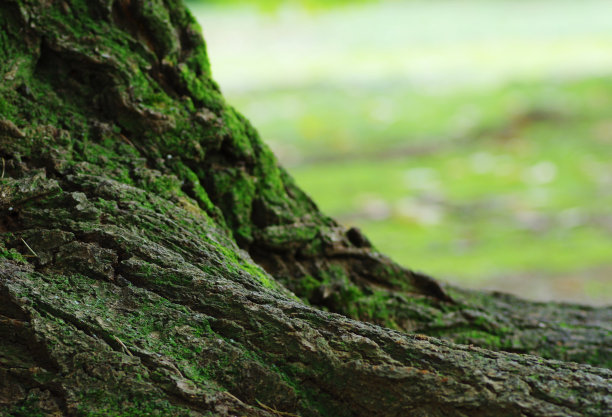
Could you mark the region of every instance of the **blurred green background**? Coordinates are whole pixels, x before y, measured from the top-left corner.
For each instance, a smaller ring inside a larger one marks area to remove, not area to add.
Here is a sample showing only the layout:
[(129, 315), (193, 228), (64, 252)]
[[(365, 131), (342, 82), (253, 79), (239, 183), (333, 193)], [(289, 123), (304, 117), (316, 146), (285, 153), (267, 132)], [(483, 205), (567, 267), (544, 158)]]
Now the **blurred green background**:
[(202, 25), (214, 74), (229, 102), (249, 118), (286, 167), (323, 210), (347, 226), (358, 226), (370, 237), (376, 247), (404, 265), (465, 286), (510, 291), (531, 299), (576, 301), (597, 304), (612, 303), (612, 27), (612, 1), (600, 0), (509, 0), (357, 1), (270, 1), (190, 2), (189, 6)]

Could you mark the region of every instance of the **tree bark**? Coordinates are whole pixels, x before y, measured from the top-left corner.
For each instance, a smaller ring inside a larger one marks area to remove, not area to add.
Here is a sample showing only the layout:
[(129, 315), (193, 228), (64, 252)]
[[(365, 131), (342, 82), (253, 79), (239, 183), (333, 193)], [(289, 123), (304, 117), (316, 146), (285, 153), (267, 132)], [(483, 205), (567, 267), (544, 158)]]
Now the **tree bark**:
[(609, 416), (612, 409), (612, 309), (524, 301), (507, 295), (465, 291), (439, 282), (426, 275), (401, 268), (375, 250), (358, 229), (345, 230), (321, 212), (284, 171), (247, 120), (226, 104), (211, 74), (200, 29), (182, 3), (176, 0), (82, 0), (50, 1), (11, 0), (0, 3), (0, 155), (2, 159), (0, 198), (0, 414), (10, 416), (60, 415), (325, 416)]

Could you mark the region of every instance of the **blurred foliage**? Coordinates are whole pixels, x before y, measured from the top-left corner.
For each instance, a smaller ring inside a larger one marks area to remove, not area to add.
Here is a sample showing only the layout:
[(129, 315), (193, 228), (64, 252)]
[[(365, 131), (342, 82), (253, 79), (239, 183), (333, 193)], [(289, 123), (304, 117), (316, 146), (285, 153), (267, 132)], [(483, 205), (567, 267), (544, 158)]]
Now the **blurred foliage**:
[[(438, 135), (411, 139), (408, 132), (420, 132), (418, 121), (402, 123), (384, 129), (385, 134), (374, 134), (367, 128), (359, 135), (359, 127), (349, 126), (352, 150), (344, 156), (311, 155), (307, 161), (298, 164), (291, 170), (301, 186), (311, 193), (322, 208), (348, 225), (357, 224), (364, 228), (379, 248), (401, 262), (441, 276), (458, 277), (475, 281), (505, 274), (571, 274), (589, 268), (609, 265), (612, 253), (612, 217), (609, 212), (612, 202), (612, 124), (609, 110), (612, 106), (612, 80), (600, 78), (554, 84), (533, 82), (510, 85), (486, 91), (466, 90), (419, 101), (419, 97), (389, 94), (390, 108), (414, 109), (422, 122), (436, 127), (428, 130)], [(469, 103), (469, 112), (458, 111), (449, 111), (447, 103)], [(327, 117), (343, 120), (342, 112), (350, 111), (346, 106)], [(331, 146), (344, 140), (326, 138)], [(348, 137), (338, 133), (333, 138)], [(302, 147), (308, 153), (309, 144)]]
[(611, 301), (612, 287), (612, 71), (612, 3), (603, 0), (530, 2), (465, 0), (437, 2), (383, 2), (303, 16), (300, 12), (260, 16), (241, 7), (230, 10), (193, 8), (203, 23), (215, 75), (229, 101), (250, 119), (299, 183), (325, 211), (347, 226), (360, 226), (381, 251), (407, 266), (472, 286), (492, 285), (505, 290), (521, 289), (522, 296), (552, 298), (551, 283), (569, 299)]
[(209, 4), (225, 6), (245, 6), (256, 7), (260, 10), (267, 12), (273, 12), (278, 10), (283, 7), (300, 7), (306, 10), (321, 10), (333, 7), (343, 6), (376, 1), (377, 0), (187, 0), (187, 4), (194, 3)]

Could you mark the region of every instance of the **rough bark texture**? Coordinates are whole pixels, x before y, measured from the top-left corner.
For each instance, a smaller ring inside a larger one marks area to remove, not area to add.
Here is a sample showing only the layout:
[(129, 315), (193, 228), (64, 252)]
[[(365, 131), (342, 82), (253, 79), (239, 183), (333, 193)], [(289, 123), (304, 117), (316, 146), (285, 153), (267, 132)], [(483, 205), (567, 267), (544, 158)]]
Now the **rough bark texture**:
[(376, 251), (358, 229), (345, 230), (321, 212), (284, 171), (247, 121), (226, 103), (212, 79), (199, 27), (179, 0), (86, 0), (56, 1), (14, 0), (0, 2), (0, 154), (2, 161), (0, 195), (0, 414), (15, 416), (60, 415), (367, 416), (609, 416), (612, 408), (612, 309), (526, 302), (506, 295), (470, 292), (443, 285), (425, 275), (403, 269)]

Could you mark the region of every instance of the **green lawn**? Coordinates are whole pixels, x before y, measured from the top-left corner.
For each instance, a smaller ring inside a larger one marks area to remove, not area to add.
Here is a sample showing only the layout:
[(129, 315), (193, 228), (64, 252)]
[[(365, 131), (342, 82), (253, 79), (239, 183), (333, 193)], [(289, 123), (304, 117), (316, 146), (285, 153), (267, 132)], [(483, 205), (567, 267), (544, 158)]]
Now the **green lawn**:
[(519, 291), (532, 298), (612, 302), (612, 53), (612, 1), (469, 1), (385, 2), (312, 14), (286, 9), (275, 15), (261, 15), (252, 10), (196, 7), (210, 50), (213, 72), (229, 101), (249, 117), (299, 183), (325, 211), (348, 226), (359, 225), (378, 248), (406, 266), (463, 284)]

